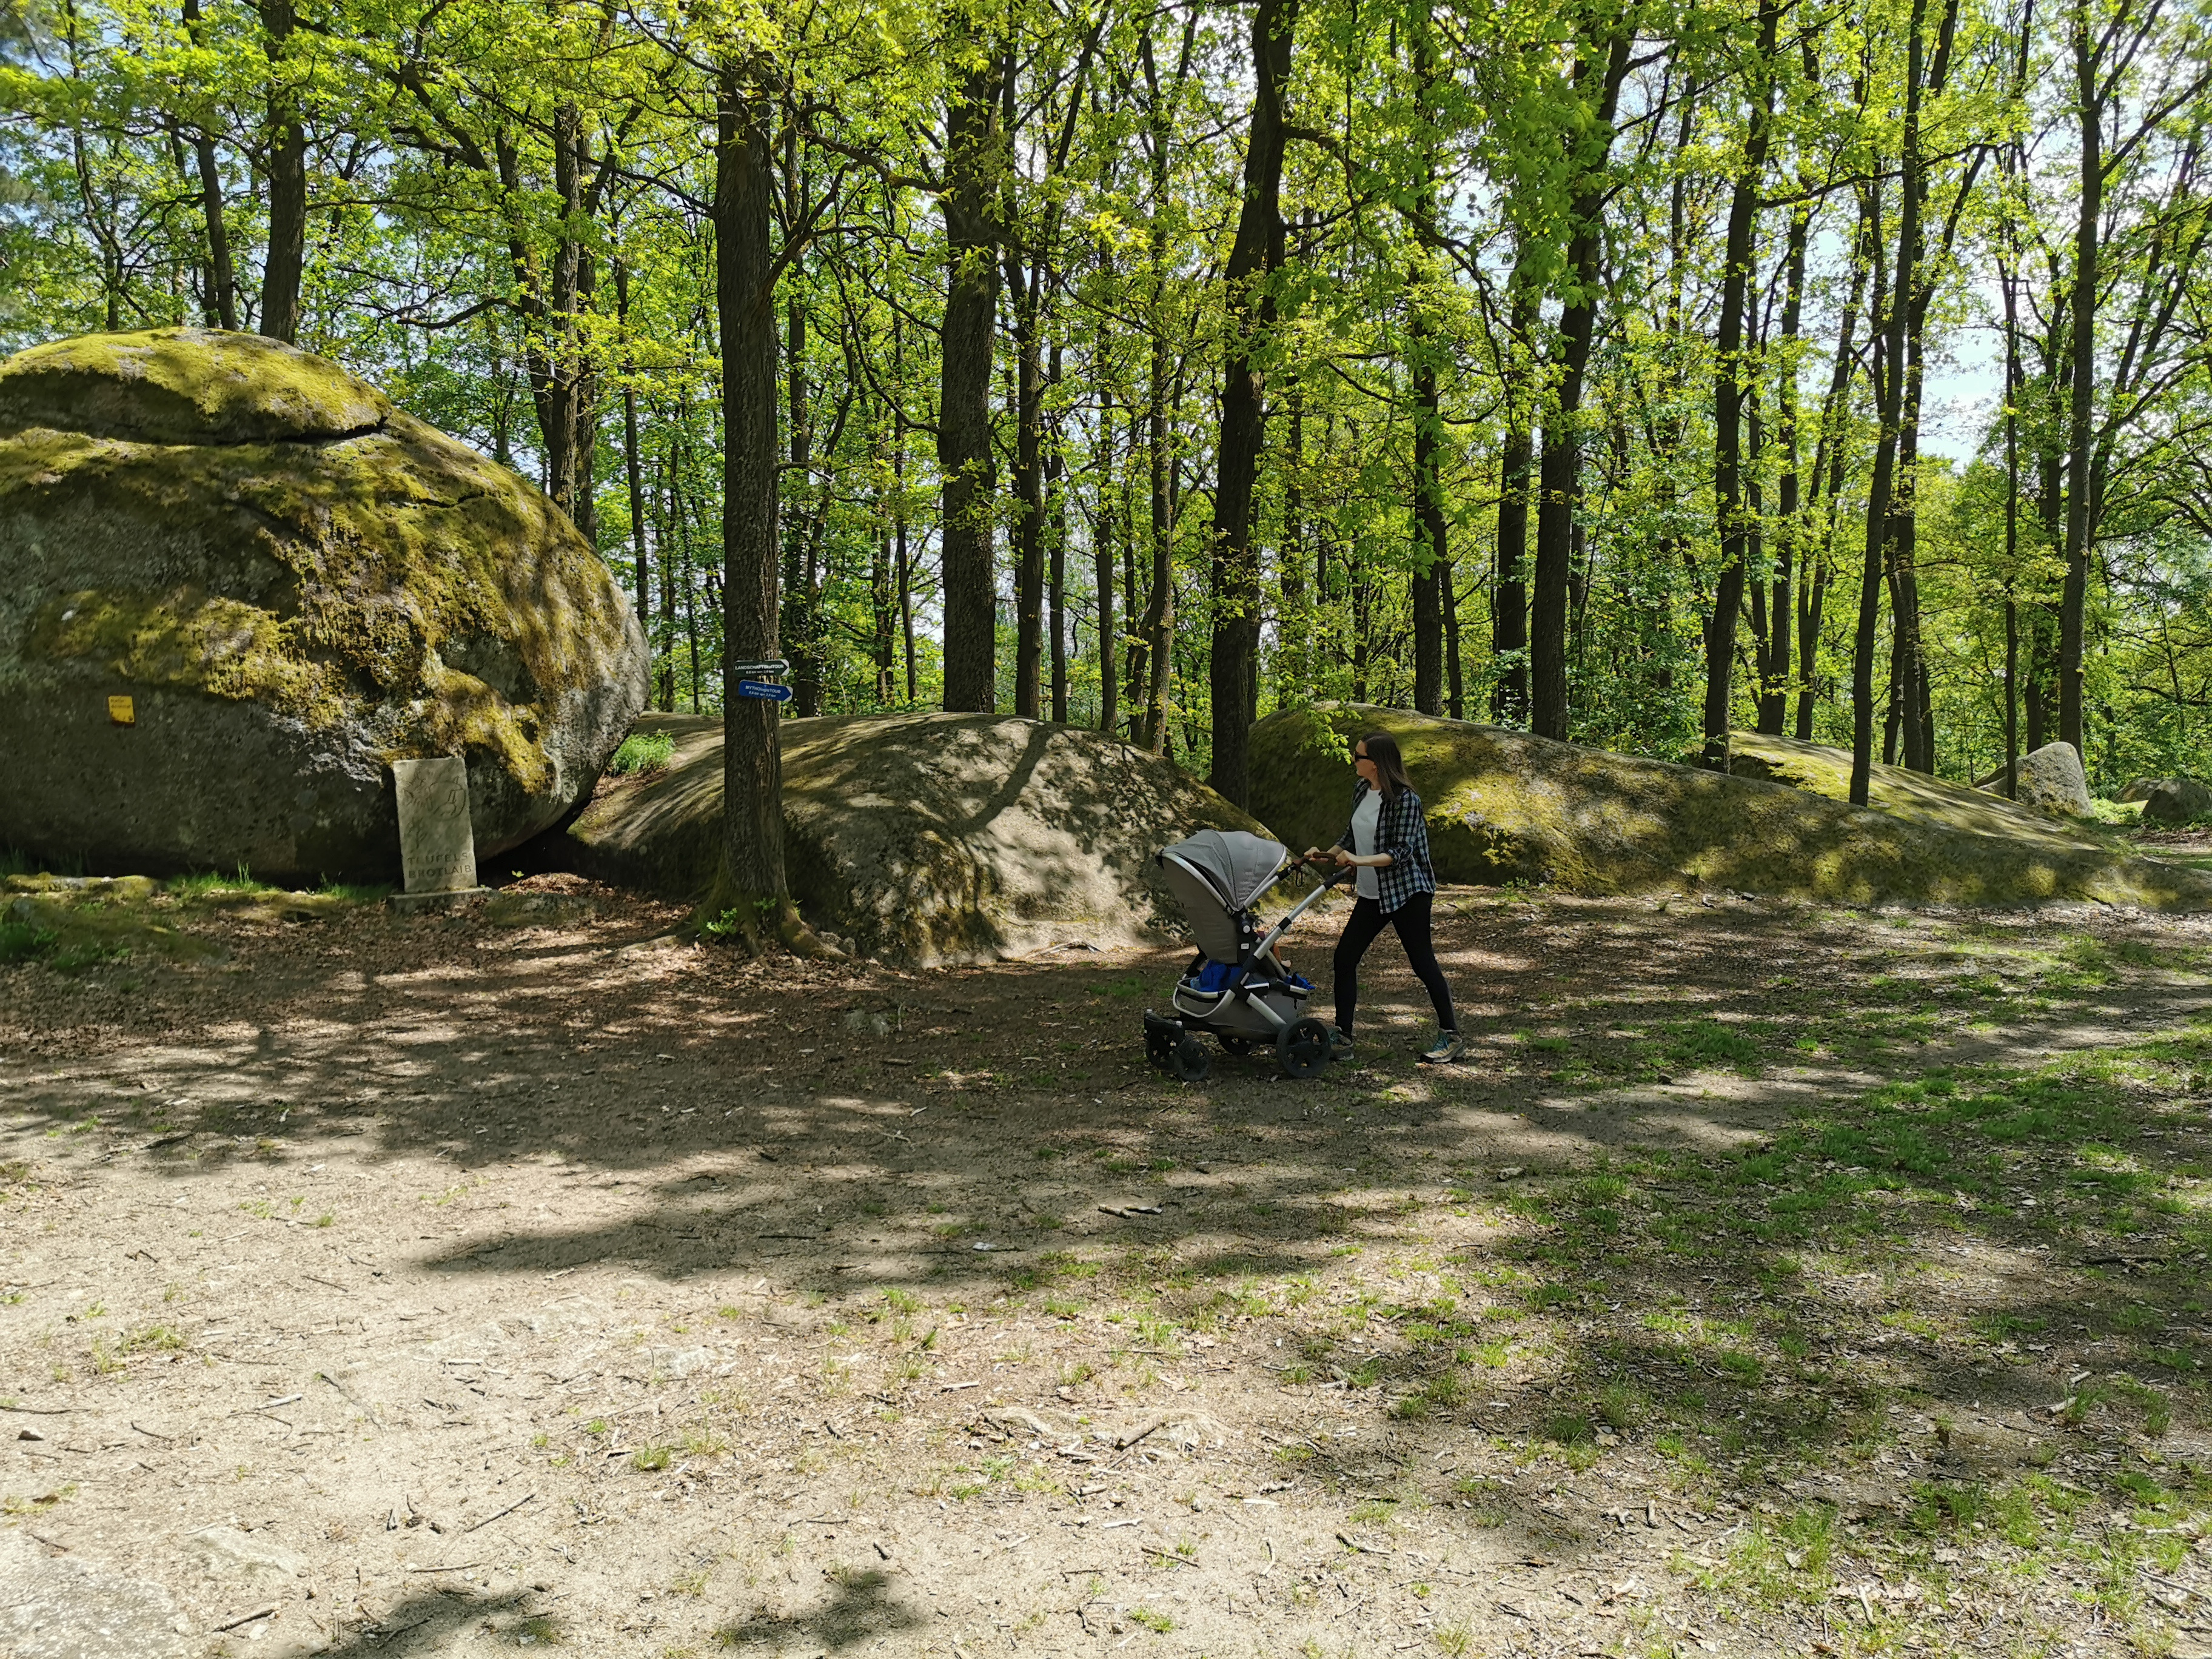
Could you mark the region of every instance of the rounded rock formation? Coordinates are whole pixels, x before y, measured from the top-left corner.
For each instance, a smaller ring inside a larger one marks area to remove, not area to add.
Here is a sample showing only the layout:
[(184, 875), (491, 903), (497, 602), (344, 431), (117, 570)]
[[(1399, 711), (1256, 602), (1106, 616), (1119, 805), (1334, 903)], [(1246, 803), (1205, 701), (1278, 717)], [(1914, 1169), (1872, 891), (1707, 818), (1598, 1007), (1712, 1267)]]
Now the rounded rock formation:
[(2016, 799), (2021, 805), (2054, 817), (2088, 818), (2094, 810), (2080, 755), (2072, 744), (2060, 741), (2048, 744), (2019, 758)]
[(2198, 781), (2181, 776), (2157, 779), (2141, 798), (2143, 802), (2142, 817), (2144, 823), (2172, 825), (2188, 824), (2212, 817), (2212, 788)]
[(479, 854), (496, 854), (550, 826), (586, 792), (645, 700), (647, 648), (626, 599), (593, 550), (542, 491), (393, 405), (383, 394), (327, 361), (253, 335), (173, 329), (82, 337), (29, 349), (0, 366), (0, 845), (96, 871), (248, 867), (272, 879), (388, 880), (400, 866), (391, 762), (453, 754), (468, 762), (471, 822)]

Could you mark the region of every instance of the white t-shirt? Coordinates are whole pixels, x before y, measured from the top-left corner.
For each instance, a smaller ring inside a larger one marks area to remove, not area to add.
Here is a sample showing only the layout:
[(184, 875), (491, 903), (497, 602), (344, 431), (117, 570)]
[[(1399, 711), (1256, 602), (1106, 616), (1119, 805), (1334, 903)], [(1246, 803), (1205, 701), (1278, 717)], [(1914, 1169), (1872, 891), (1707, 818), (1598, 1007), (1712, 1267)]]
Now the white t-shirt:
[[(1376, 844), (1382, 800), (1378, 791), (1370, 790), (1362, 797), (1352, 815), (1351, 824), (1354, 853), (1361, 856), (1372, 856), (1378, 849)], [(1356, 891), (1359, 896), (1379, 901), (1379, 873), (1373, 866), (1360, 866), (1356, 876)]]

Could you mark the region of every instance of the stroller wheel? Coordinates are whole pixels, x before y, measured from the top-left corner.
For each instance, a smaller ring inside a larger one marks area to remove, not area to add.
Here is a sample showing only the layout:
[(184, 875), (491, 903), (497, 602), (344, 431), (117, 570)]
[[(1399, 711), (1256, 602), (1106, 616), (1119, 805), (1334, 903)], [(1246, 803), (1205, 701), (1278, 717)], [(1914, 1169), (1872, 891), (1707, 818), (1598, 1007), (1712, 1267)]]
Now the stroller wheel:
[(1253, 1046), (1252, 1040), (1243, 1035), (1229, 1033), (1216, 1033), (1224, 1051), (1234, 1056), (1242, 1057), (1250, 1054)]
[(1167, 1060), (1168, 1069), (1179, 1081), (1194, 1082), (1205, 1080), (1210, 1069), (1210, 1059), (1206, 1048), (1193, 1036), (1186, 1035), (1171, 1048)]
[(1147, 1062), (1158, 1068), (1167, 1068), (1170, 1055), (1182, 1036), (1181, 1027), (1175, 1023), (1152, 1014), (1148, 1011), (1145, 1027)]
[(1313, 1076), (1327, 1065), (1329, 1046), (1328, 1028), (1318, 1018), (1310, 1016), (1300, 1018), (1283, 1028), (1277, 1036), (1275, 1046), (1279, 1066), (1285, 1077), (1294, 1079)]

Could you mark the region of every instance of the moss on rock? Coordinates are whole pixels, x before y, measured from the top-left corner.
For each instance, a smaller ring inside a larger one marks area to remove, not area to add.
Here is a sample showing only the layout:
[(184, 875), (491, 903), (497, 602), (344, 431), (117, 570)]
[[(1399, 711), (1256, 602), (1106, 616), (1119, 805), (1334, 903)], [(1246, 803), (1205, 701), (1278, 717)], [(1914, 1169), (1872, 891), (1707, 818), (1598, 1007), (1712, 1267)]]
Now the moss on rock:
[[(854, 939), (865, 952), (914, 963), (989, 959), (1070, 941), (1123, 942), (1181, 921), (1153, 860), (1159, 848), (1200, 827), (1260, 829), (1260, 824), (1170, 763), (1093, 732), (996, 715), (923, 714), (788, 720), (781, 726), (787, 874), (809, 921)], [(653, 774), (608, 781), (550, 852), (550, 859), (601, 878), (695, 900), (711, 886), (720, 860), (722, 784), (721, 724), (712, 717), (646, 714), (635, 729), (673, 738), (668, 763)]]
[(0, 365), (0, 426), (44, 428), (164, 445), (321, 441), (360, 434), (385, 423), (396, 411), (384, 394), (327, 361), (258, 336), (191, 327), (79, 337), (29, 349)]
[[(0, 745), (23, 756), (19, 790), (0, 802), (0, 838), (52, 856), (161, 869), (250, 863), (271, 873), (379, 880), (398, 867), (397, 829), (387, 776), (392, 760), (459, 753), (468, 759), (478, 850), (495, 854), (556, 820), (589, 785), (644, 698), (645, 644), (624, 597), (595, 553), (539, 490), (390, 404), (332, 363), (252, 336), (173, 330), (58, 343), (0, 364)], [(110, 725), (106, 698), (133, 697), (136, 726)]]
[[(1589, 895), (1706, 888), (1857, 904), (1893, 902), (1997, 905), (2087, 898), (2167, 910), (2212, 909), (2212, 876), (2116, 851), (2095, 836), (2008, 805), (1932, 780), (1886, 780), (1875, 797), (1890, 810), (1861, 809), (1786, 782), (1725, 775), (1546, 740), (1517, 732), (1356, 704), (1281, 711), (1255, 726), (1253, 743), (1253, 806), (1262, 820), (1295, 845), (1327, 844), (1343, 832), (1353, 787), (1349, 742), (1363, 731), (1382, 728), (1397, 737), (1425, 804), (1437, 871), (1447, 881), (1547, 883)], [(1756, 740), (1806, 777), (1829, 775), (1830, 762), (1795, 752), (1814, 746)]]

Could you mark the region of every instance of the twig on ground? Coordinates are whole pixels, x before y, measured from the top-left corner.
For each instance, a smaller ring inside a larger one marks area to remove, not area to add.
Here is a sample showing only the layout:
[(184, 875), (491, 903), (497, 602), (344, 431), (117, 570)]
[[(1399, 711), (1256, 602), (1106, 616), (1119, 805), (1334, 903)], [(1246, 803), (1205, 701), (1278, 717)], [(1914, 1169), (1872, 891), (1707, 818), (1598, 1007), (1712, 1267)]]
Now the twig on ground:
[(534, 1500), (537, 1495), (533, 1491), (501, 1510), (461, 1528), (462, 1534), (471, 1533), (500, 1519)]

